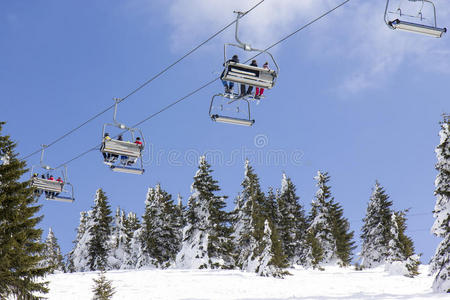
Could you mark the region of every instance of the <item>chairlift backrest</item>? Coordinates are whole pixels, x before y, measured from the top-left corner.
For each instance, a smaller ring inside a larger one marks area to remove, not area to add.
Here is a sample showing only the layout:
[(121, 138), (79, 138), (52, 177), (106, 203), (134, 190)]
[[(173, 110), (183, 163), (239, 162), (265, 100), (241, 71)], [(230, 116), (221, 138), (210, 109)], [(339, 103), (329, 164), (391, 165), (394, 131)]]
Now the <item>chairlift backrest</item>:
[(105, 140), (102, 146), (101, 151), (105, 153), (108, 153), (118, 155), (122, 155), (136, 158), (141, 156), (141, 149), (142, 151), (141, 145), (127, 141), (121, 141), (113, 139), (109, 139), (111, 140)]
[(263, 68), (237, 63), (232, 61), (228, 61), (225, 65), (225, 69), (222, 75), (221, 79), (227, 81), (245, 84), (252, 86), (263, 88), (270, 89), (274, 86), (277, 74), (274, 70), (270, 70)]
[(54, 180), (51, 180), (37, 177), (33, 177), (32, 180), (32, 186), (38, 189), (40, 189), (44, 191), (54, 192), (61, 193), (63, 190), (63, 186), (64, 184)]

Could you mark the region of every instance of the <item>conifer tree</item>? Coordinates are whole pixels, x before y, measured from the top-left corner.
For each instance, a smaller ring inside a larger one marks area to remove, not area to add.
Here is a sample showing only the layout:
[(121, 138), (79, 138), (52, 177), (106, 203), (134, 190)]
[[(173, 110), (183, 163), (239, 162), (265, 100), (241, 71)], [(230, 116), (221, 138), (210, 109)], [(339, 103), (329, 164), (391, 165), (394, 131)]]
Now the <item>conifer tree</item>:
[(367, 268), (375, 267), (386, 262), (389, 256), (389, 241), (391, 240), (392, 218), (393, 211), (391, 210), (392, 202), (382, 186), (376, 181), (367, 209), (365, 218), (363, 220), (363, 224), (361, 238), (363, 242), (361, 254), (361, 266)]
[(444, 119), (441, 123), (440, 138), (440, 142), (435, 150), (438, 161), (436, 167), (438, 174), (435, 181), (435, 188), (436, 204), (433, 212), (435, 220), (432, 229), (432, 233), (438, 237), (443, 238), (439, 244), (433, 257), (430, 266), (430, 270), (432, 274), (436, 274), (433, 284), (433, 291), (450, 293), (450, 115), (444, 115)]
[(115, 215), (113, 224), (110, 245), (110, 250), (111, 252), (109, 257), (110, 265), (111, 269), (120, 269), (124, 263), (125, 255), (126, 239), (125, 224), (126, 222), (125, 211), (117, 207)]
[(346, 266), (350, 263), (354, 247), (353, 236), (353, 232), (349, 232), (349, 225), (348, 220), (343, 217), (343, 211), (340, 205), (334, 202), (334, 198), (331, 195), (330, 185), (328, 187), (329, 177), (327, 172), (322, 173), (320, 170), (315, 178), (317, 182), (318, 190), (316, 193), (309, 218), (310, 225), (308, 229), (307, 237), (309, 250), (306, 255), (306, 265), (317, 267), (319, 264), (336, 263), (341, 266)]
[(335, 203), (331, 202), (331, 212), (332, 218), (331, 222), (332, 230), (333, 235), (336, 242), (336, 256), (338, 259), (338, 264), (343, 267), (349, 266), (353, 257), (352, 255), (353, 251), (356, 247), (353, 240), (354, 232), (350, 230), (350, 226), (349, 222), (343, 215), (343, 209), (339, 203)]
[(250, 259), (258, 241), (262, 238), (264, 231), (264, 214), (265, 196), (260, 187), (259, 180), (248, 160), (245, 161), (245, 168), (244, 179), (241, 184), (243, 189), (236, 201), (236, 206), (233, 212), (233, 224), (234, 238), (236, 246), (237, 260), (237, 266), (240, 268), (252, 272), (256, 271), (249, 264), (249, 259)]
[(121, 268), (125, 269), (134, 268), (137, 266), (139, 246), (138, 239), (138, 234), (140, 231), (141, 226), (138, 218), (135, 213), (129, 212), (124, 222), (124, 233), (125, 237), (124, 246), (124, 254), (123, 263)]
[(92, 290), (94, 294), (93, 299), (96, 300), (108, 300), (112, 299), (112, 298), (115, 293), (115, 289), (112, 285), (112, 281), (107, 279), (103, 270), (99, 275), (97, 279), (93, 278), (94, 284)]
[(48, 292), (47, 283), (39, 280), (50, 271), (50, 267), (40, 267), (44, 245), (40, 242), (42, 231), (35, 226), (41, 221), (43, 216), (36, 216), (40, 209), (33, 197), (33, 191), (29, 181), (20, 182), (20, 177), (27, 172), (25, 162), (18, 159), (15, 150), (16, 145), (8, 135), (2, 135), (2, 128), (5, 123), (0, 121), (0, 242), (0, 298), (6, 299), (13, 295), (18, 299), (35, 298), (34, 294), (37, 292), (44, 293)]
[(176, 208), (173, 203), (171, 195), (164, 191), (158, 183), (155, 188), (149, 188), (146, 203), (146, 209), (143, 218), (142, 231), (140, 237), (142, 253), (139, 263), (140, 266), (148, 265), (152, 265), (163, 268), (167, 267), (174, 262), (177, 253), (180, 247), (178, 219), (177, 220)]
[(397, 220), (397, 216), (395, 212), (391, 213), (390, 232), (388, 243), (388, 245), (387, 262), (391, 263), (397, 261), (402, 261), (406, 260), (406, 256), (405, 258), (403, 251), (402, 253), (402, 245), (400, 239), (400, 229), (398, 226), (399, 224)]
[(77, 229), (77, 234), (76, 238), (73, 242), (74, 246), (68, 255), (68, 259), (67, 270), (70, 272), (81, 272), (90, 270), (88, 260), (89, 262), (89, 253), (88, 244), (91, 238), (90, 229), (92, 226), (92, 211), (87, 212), (83, 211), (80, 214), (80, 223)]
[[(272, 197), (267, 200), (264, 194), (261, 190), (258, 177), (247, 160), (245, 164), (245, 175), (242, 184), (243, 190), (238, 197), (233, 215), (234, 238), (237, 246), (236, 249), (238, 256), (237, 264), (239, 268), (251, 272), (256, 272), (261, 275), (282, 276), (286, 273), (282, 270), (287, 267), (287, 263), (276, 227), (267, 218), (271, 215), (275, 215), (273, 202)], [(267, 220), (268, 227), (264, 226)], [(270, 259), (267, 258), (270, 252)], [(272, 209), (266, 209), (269, 207), (273, 207)]]
[(64, 272), (65, 268), (63, 260), (63, 256), (62, 256), (60, 247), (57, 242), (57, 240), (51, 228), (49, 228), (49, 232), (45, 241), (45, 245), (43, 253), (44, 260), (41, 264), (45, 267), (50, 267), (52, 272), (57, 271)]
[(395, 216), (396, 227), (398, 230), (398, 239), (400, 247), (400, 251), (402, 254), (405, 261), (405, 266), (408, 272), (405, 276), (410, 277), (414, 277), (419, 274), (418, 270), (420, 263), (420, 255), (415, 254), (415, 249), (414, 244), (412, 239), (406, 235), (406, 231), (407, 227), (406, 223), (407, 219), (406, 218), (406, 214), (409, 210), (394, 212)]
[(218, 183), (211, 175), (212, 170), (203, 155), (199, 161), (199, 167), (191, 187), (191, 195), (188, 201), (188, 206), (186, 214), (186, 225), (183, 229), (183, 242), (181, 251), (177, 256), (177, 264), (182, 267), (199, 268), (214, 268), (229, 269), (234, 267), (233, 249), (234, 249), (231, 237), (231, 230), (229, 226), (230, 219), (228, 213), (224, 211), (226, 196), (219, 196), (215, 194), (221, 190)]
[(417, 275), (419, 260), (419, 256), (415, 255), (413, 242), (411, 238), (406, 235), (406, 214), (407, 210), (395, 212), (391, 209), (392, 203), (381, 185), (376, 181), (368, 206), (362, 229), (362, 233), (361, 237), (363, 241), (361, 255), (362, 267), (369, 268), (377, 266), (381, 264), (399, 261), (404, 262), (408, 272), (407, 276), (413, 277)]
[(269, 187), (268, 192), (263, 203), (263, 213), (264, 217), (268, 220), (277, 228), (280, 228), (278, 227), (280, 220), (280, 215), (278, 205), (278, 201), (279, 195), (278, 195), (274, 192), (272, 187)]
[(261, 276), (269, 276), (281, 278), (289, 273), (283, 269), (288, 267), (286, 257), (283, 253), (283, 249), (278, 235), (273, 225), (266, 219), (264, 223), (264, 233), (262, 238), (252, 255), (251, 263), (255, 265), (254, 268), (256, 273)]
[(290, 264), (303, 264), (305, 260), (306, 248), (306, 229), (308, 227), (303, 207), (298, 202), (299, 198), (296, 194), (296, 188), (290, 179), (283, 172), (282, 179), (282, 185), (280, 193), (277, 199), (279, 215), (278, 228), (284, 251)]
[(90, 270), (105, 270), (109, 268), (108, 263), (108, 258), (110, 250), (109, 242), (111, 234), (111, 224), (113, 220), (109, 203), (107, 202), (107, 198), (102, 189), (101, 188), (97, 190), (96, 195), (92, 209), (92, 225), (89, 229), (89, 233), (91, 237), (88, 243), (88, 249), (89, 259), (88, 261)]

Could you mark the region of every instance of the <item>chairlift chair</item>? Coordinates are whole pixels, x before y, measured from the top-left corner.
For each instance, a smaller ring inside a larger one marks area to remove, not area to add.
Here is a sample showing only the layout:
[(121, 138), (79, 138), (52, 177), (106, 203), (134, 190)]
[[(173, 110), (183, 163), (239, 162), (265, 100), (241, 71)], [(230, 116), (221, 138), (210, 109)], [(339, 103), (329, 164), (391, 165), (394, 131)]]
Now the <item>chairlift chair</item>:
[[(400, 18), (406, 15), (401, 13), (401, 8), (399, 7), (396, 12), (389, 11), (389, 6), (390, 0), (387, 0), (384, 17), (385, 22), (389, 28), (394, 29), (398, 29), (411, 32), (422, 34), (439, 38), (448, 30), (445, 28), (441, 28), (437, 27), (436, 14), (436, 10), (435, 6), (433, 2), (429, 0), (407, 0), (410, 2), (422, 2), (422, 8), (425, 3), (429, 3), (433, 10), (433, 25), (429, 25), (401, 20)], [(409, 17), (419, 19), (421, 22), (424, 18), (420, 9), (417, 16), (407, 15)], [(396, 14), (400, 17), (393, 20), (389, 20), (388, 14)]]
[[(47, 173), (51, 170), (56, 170), (47, 165), (43, 164), (43, 159), (45, 146), (44, 144), (41, 153), (40, 167), (33, 166), (31, 171), (31, 185), (35, 190), (35, 194), (38, 199), (44, 193), (46, 200), (65, 202), (74, 202), (74, 189), (72, 184), (67, 181), (67, 168), (68, 167), (64, 166), (64, 171), (61, 172), (62, 182), (57, 181), (39, 177), (35, 175), (35, 169), (41, 169), (43, 170), (42, 174)], [(69, 186), (69, 189), (65, 188)]]
[[(247, 126), (252, 126), (256, 120), (251, 119), (250, 106), (249, 100), (246, 98), (239, 98), (237, 94), (224, 94), (220, 93), (212, 96), (209, 112), (209, 114), (212, 120), (218, 122), (231, 124)], [(217, 99), (221, 99), (227, 103), (225, 105), (233, 103), (236, 101), (245, 101), (248, 114), (248, 118), (241, 118), (230, 116), (226, 116), (223, 112), (223, 107), (221, 104), (220, 108), (221, 108), (219, 112), (215, 111)]]
[[(242, 43), (238, 36), (239, 20), (245, 13), (234, 11), (237, 15), (235, 31), (235, 39), (238, 44), (230, 43), (224, 44), (224, 65), (225, 67), (221, 77), (222, 80), (233, 82), (241, 84), (246, 84), (250, 86), (268, 89), (272, 89), (274, 85), (279, 72), (279, 67), (271, 53), (267, 51), (253, 48), (248, 44)], [(264, 53), (270, 57), (276, 70), (272, 70), (248, 65), (231, 61), (227, 61), (227, 46), (235, 47), (251, 52), (258, 52), (257, 56)]]
[[(235, 31), (235, 39), (238, 44), (230, 43), (224, 44), (224, 71), (222, 72), (221, 79), (227, 81), (259, 88), (270, 89), (274, 87), (276, 79), (279, 73), (279, 67), (272, 54), (264, 50), (253, 48), (248, 44), (242, 43), (238, 36), (239, 20), (245, 13), (234, 11), (237, 15)], [(241, 96), (232, 92), (218, 93), (212, 97), (209, 112), (212, 121), (247, 126), (252, 126), (256, 120), (251, 119), (250, 109), (250, 105), (249, 101), (256, 98), (248, 95)], [(270, 57), (276, 69), (272, 70), (253, 66), (235, 62), (227, 59), (227, 47), (229, 46), (236, 47), (251, 52), (259, 52), (256, 56), (264, 53)], [(248, 118), (238, 118), (231, 116), (224, 115), (222, 112), (220, 114), (213, 111), (214, 105), (220, 98), (226, 101), (226, 98), (231, 99), (226, 103), (230, 104), (244, 101), (248, 111)]]
[[(138, 174), (140, 175), (144, 173), (142, 158), (142, 152), (145, 146), (145, 141), (141, 130), (136, 128), (130, 128), (116, 121), (117, 105), (120, 99), (113, 99), (116, 100), (113, 121), (115, 122), (103, 124), (102, 137), (103, 141), (100, 150), (104, 155), (105, 157), (110, 158), (103, 161), (110, 166), (111, 171), (133, 174)], [(133, 141), (122, 141), (111, 137), (111, 139), (107, 140), (105, 138), (106, 128), (110, 127), (110, 126), (125, 130), (124, 133), (129, 132)], [(136, 132), (139, 132), (139, 135), (142, 140), (142, 145), (139, 145), (133, 142)], [(121, 157), (127, 157), (126, 163), (121, 162)], [(136, 164), (139, 159), (139, 167), (131, 166)]]

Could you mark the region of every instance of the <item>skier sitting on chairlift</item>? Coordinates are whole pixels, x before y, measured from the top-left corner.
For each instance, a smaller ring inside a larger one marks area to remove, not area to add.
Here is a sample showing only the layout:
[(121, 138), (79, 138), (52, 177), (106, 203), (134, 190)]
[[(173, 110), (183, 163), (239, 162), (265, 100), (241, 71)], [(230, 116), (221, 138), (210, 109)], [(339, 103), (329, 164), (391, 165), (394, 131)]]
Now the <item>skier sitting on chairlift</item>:
[[(262, 95), (264, 91), (264, 88), (262, 88), (256, 87), (255, 98), (256, 99), (260, 99), (260, 98)], [(269, 70), (268, 62), (265, 62), (263, 66), (263, 68)]]
[[(245, 91), (245, 85), (243, 84), (241, 84), (241, 96), (251, 95), (250, 94), (252, 93), (253, 87), (254, 86), (249, 86), (246, 92)], [(250, 64), (250, 66), (258, 67), (257, 62), (254, 58)]]
[[(224, 80), (222, 80), (222, 83), (225, 89), (225, 93), (227, 94), (232, 93), (233, 87), (234, 87), (234, 83), (232, 82), (228, 82)], [(239, 59), (237, 55), (233, 55), (232, 58), (227, 61), (227, 63), (231, 61), (232, 62), (239, 63)], [(224, 70), (221, 75), (221, 79), (226, 71)], [(225, 66), (225, 62), (223, 65)]]

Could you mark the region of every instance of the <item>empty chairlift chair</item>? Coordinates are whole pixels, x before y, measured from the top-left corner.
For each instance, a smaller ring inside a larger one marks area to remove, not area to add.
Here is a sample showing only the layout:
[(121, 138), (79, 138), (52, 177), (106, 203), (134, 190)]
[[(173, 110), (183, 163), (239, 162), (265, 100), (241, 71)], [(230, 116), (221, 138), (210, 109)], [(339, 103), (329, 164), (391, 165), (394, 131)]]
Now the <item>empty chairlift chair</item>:
[[(436, 15), (436, 11), (435, 6), (433, 2), (428, 0), (406, 0), (409, 2), (422, 2), (421, 8), (416, 16), (402, 13), (402, 8), (399, 6), (396, 11), (389, 11), (390, 0), (387, 0), (385, 12), (384, 17), (385, 22), (389, 28), (394, 29), (398, 29), (411, 32), (422, 34), (439, 38), (448, 30), (445, 28), (441, 28), (437, 27)], [(426, 19), (423, 17), (422, 10), (425, 5), (425, 3), (429, 4), (427, 9), (432, 9), (432, 24), (425, 24), (422, 22)], [(411, 20), (407, 21), (403, 19), (406, 17), (417, 20), (421, 22), (412, 22)], [(389, 19), (389, 15), (396, 15), (399, 17), (392, 20)]]

